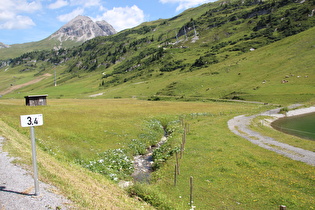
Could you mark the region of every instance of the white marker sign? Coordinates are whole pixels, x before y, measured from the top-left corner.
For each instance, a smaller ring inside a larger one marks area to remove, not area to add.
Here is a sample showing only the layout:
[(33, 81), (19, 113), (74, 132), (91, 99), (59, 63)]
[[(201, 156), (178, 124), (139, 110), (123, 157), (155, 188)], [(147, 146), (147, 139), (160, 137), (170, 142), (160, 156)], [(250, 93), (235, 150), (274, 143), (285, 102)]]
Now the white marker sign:
[(38, 196), (39, 194), (39, 187), (38, 174), (36, 156), (36, 148), (35, 135), (35, 131), (34, 126), (39, 126), (43, 125), (43, 115), (41, 114), (35, 114), (31, 115), (21, 115), (20, 118), (20, 122), (22, 127), (30, 127), (31, 140), (32, 148), (32, 158), (34, 174), (35, 196)]
[(40, 126), (43, 125), (43, 115), (41, 114), (35, 114), (33, 115), (21, 115), (20, 118), (21, 126), (24, 127)]

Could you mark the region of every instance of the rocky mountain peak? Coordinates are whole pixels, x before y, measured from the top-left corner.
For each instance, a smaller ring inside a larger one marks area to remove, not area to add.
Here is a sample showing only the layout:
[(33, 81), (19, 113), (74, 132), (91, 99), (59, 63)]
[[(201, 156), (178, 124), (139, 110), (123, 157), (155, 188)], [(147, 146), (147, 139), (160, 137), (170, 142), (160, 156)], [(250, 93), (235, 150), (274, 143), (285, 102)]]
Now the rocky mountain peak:
[(112, 35), (117, 33), (116, 31), (110, 24), (103, 20), (104, 21), (99, 21), (95, 22), (87, 16), (83, 16), (79, 15), (63, 26), (57, 31), (48, 38), (52, 39), (56, 39), (62, 42), (62, 41), (71, 40), (78, 42), (83, 42), (90, 39), (100, 36), (107, 36)]
[(9, 48), (10, 46), (5, 44), (1, 42), (0, 43), (0, 49), (3, 48)]

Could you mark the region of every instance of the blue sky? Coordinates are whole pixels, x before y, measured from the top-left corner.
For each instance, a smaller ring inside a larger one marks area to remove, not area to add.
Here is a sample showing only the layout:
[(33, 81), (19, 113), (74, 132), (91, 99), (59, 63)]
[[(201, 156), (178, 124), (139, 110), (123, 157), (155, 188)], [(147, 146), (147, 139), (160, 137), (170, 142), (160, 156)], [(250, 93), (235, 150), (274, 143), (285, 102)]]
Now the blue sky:
[(0, 42), (11, 45), (16, 44), (42, 40), (56, 31), (62, 26), (78, 15), (88, 16), (94, 20), (104, 20), (109, 23), (118, 31), (136, 26), (143, 22), (156, 20), (160, 18), (170, 18), (180, 13), (189, 8), (198, 6), (202, 4), (215, 1), (216, 0), (1, 0), (0, 7)]

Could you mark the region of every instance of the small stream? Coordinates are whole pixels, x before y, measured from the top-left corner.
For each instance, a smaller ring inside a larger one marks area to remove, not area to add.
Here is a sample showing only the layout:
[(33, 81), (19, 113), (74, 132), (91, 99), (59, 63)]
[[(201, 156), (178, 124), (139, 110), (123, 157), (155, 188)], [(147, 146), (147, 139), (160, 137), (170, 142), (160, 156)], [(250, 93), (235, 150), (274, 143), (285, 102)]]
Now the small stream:
[(167, 140), (166, 134), (165, 136), (163, 136), (158, 144), (152, 147), (150, 147), (147, 149), (147, 153), (143, 155), (138, 155), (134, 157), (134, 173), (132, 174), (132, 178), (133, 176), (135, 182), (147, 182), (147, 184), (150, 180), (150, 175), (152, 172), (153, 159), (152, 154), (153, 156), (153, 151), (163, 145)]

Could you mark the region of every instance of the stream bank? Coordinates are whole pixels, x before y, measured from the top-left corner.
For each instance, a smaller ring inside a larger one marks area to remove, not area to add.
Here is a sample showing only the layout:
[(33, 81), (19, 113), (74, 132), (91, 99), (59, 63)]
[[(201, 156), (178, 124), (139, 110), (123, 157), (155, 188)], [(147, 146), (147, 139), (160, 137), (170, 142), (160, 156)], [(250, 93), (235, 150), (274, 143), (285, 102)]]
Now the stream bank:
[(153, 168), (153, 151), (156, 149), (161, 147), (167, 140), (167, 136), (165, 135), (164, 135), (159, 142), (155, 145), (147, 149), (147, 153), (143, 155), (140, 155), (134, 156), (134, 171), (132, 175), (134, 182), (144, 182), (149, 183), (150, 179), (150, 175), (153, 171), (152, 166)]
[(134, 172), (131, 175), (133, 179), (133, 181), (126, 181), (122, 180), (117, 184), (122, 188), (127, 188), (131, 186), (135, 183), (137, 182), (144, 183), (149, 183), (150, 181), (150, 176), (153, 171), (153, 163), (154, 165), (153, 156), (153, 151), (158, 148), (160, 148), (163, 144), (167, 142), (167, 137), (165, 134), (157, 144), (148, 148), (146, 154), (142, 155), (138, 155), (134, 156), (133, 164), (134, 168)]

